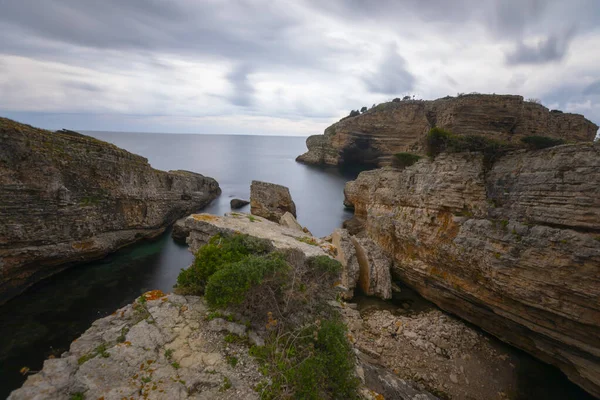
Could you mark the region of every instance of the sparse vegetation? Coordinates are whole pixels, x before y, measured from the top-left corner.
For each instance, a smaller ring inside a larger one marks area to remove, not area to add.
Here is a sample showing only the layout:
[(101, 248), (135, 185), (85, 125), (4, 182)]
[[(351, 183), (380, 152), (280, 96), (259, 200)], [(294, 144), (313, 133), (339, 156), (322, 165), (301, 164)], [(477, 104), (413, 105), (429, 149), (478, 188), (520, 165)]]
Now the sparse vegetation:
[[(201, 289), (209, 306), (231, 311), (248, 319), (248, 323), (265, 326), (268, 333), (264, 347), (253, 347), (250, 352), (259, 360), (265, 379), (257, 388), (263, 399), (285, 398), (320, 399), (332, 398), (347, 399), (356, 398), (357, 380), (354, 375), (354, 356), (346, 337), (346, 330), (337, 313), (326, 301), (335, 298), (334, 284), (339, 278), (341, 264), (325, 255), (307, 258), (300, 251), (277, 252), (265, 242), (243, 235), (215, 236), (197, 253), (193, 273), (182, 271), (186, 279), (179, 279), (180, 284), (190, 281)], [(240, 343), (246, 340), (232, 334), (224, 336), (225, 343)], [(225, 360), (233, 369), (239, 362), (235, 356), (230, 355)], [(224, 312), (214, 310), (207, 318), (224, 317)], [(227, 390), (232, 382), (225, 380), (220, 390)]]
[(527, 145), (530, 150), (537, 150), (541, 149), (548, 148), (560, 145), (565, 144), (565, 140), (554, 138), (542, 136), (529, 136), (521, 138), (521, 142)]
[(429, 157), (434, 157), (443, 152), (448, 152), (452, 153), (469, 151), (482, 153), (484, 157), (484, 162), (488, 165), (492, 163), (495, 159), (508, 151), (516, 148), (515, 146), (482, 136), (474, 135), (459, 136), (440, 128), (434, 127), (429, 132), (427, 136), (427, 153)]
[(262, 382), (257, 388), (263, 399), (287, 398), (292, 396), (301, 399), (324, 399), (328, 398), (343, 399), (357, 399), (358, 380), (354, 375), (354, 366), (352, 350), (346, 338), (346, 328), (342, 322), (335, 320), (318, 320), (313, 323), (291, 332), (277, 335), (275, 333), (264, 347), (251, 347), (250, 352), (261, 364), (261, 372), (272, 379)]
[(75, 392), (77, 393), (73, 393), (70, 397), (70, 400), (85, 400), (85, 397), (84, 393), (80, 392)]
[(410, 166), (416, 163), (422, 157), (416, 154), (410, 153), (403, 152), (394, 154), (392, 161), (392, 166), (399, 168), (405, 168)]

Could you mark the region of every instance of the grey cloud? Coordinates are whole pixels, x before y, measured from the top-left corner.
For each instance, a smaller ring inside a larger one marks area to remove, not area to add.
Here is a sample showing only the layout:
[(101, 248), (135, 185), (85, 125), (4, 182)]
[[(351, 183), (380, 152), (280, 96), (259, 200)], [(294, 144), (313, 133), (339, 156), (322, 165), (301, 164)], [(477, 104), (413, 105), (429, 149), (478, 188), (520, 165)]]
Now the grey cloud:
[[(241, 62), (276, 65), (284, 64), (305, 67), (322, 66), (325, 56), (347, 51), (337, 47), (334, 42), (323, 41), (317, 48), (308, 48), (297, 45), (292, 36), (291, 30), (304, 22), (300, 17), (287, 12), (286, 7), (277, 3), (233, 1), (200, 2), (189, 0), (170, 1), (122, 0), (59, 0), (39, 2), (35, 0), (3, 1), (0, 16), (0, 30), (38, 39), (28, 41), (19, 46), (0, 37), (0, 48), (19, 54), (40, 54), (48, 44), (40, 40), (51, 41), (90, 48), (118, 50), (142, 53), (158, 52), (194, 57), (223, 57)], [(73, 50), (61, 48), (67, 58), (73, 58)]]
[(63, 86), (74, 89), (81, 90), (89, 92), (102, 92), (103, 90), (100, 86), (84, 82), (75, 81), (69, 80), (63, 82)]
[(255, 89), (249, 80), (248, 75), (252, 72), (252, 68), (248, 65), (240, 65), (230, 72), (226, 77), (233, 87), (233, 93), (226, 97), (232, 105), (247, 107), (253, 105)]
[(371, 92), (384, 94), (399, 95), (413, 89), (415, 82), (415, 78), (406, 68), (404, 58), (398, 53), (397, 46), (394, 44), (389, 46), (388, 51), (379, 67), (377, 71), (365, 77), (363, 80), (367, 87)]
[(522, 42), (518, 44), (514, 50), (506, 54), (506, 60), (509, 65), (526, 64), (538, 64), (562, 60), (567, 53), (569, 46), (575, 31), (571, 29), (561, 36), (557, 34), (551, 35), (533, 45), (529, 45)]
[(586, 95), (600, 95), (600, 80), (597, 81), (589, 85), (583, 90), (583, 94)]

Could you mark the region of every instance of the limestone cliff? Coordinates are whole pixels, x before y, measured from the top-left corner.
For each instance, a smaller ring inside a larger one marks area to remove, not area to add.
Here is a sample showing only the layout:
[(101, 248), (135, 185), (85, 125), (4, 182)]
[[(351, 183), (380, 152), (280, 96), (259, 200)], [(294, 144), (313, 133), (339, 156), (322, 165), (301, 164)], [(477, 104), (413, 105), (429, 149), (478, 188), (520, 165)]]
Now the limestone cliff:
[(569, 142), (592, 141), (599, 127), (578, 114), (571, 114), (549, 109), (539, 104), (525, 101), (522, 96), (506, 95), (486, 95), (474, 94), (455, 97), (448, 97), (430, 101), (411, 100), (398, 102), (383, 103), (358, 116), (345, 118), (327, 128), (324, 134), (311, 136), (307, 139), (308, 152), (298, 157), (297, 161), (313, 164), (326, 164), (330, 165), (351, 164), (389, 165), (391, 155), (400, 152), (424, 153), (424, 137), (430, 129), (435, 126), (447, 129), (457, 134), (475, 134), (492, 137), (498, 140), (516, 143), (523, 137), (531, 135), (545, 136), (564, 139)]
[(517, 151), (500, 158), (488, 169), (478, 153), (442, 154), (434, 160), (423, 159), (405, 170), (386, 168), (362, 173), (345, 187), (346, 201), (355, 207), (356, 217), (364, 219), (367, 235), (395, 260), (393, 271), (396, 276), (442, 308), (475, 324), (505, 341), (561, 368), (570, 379), (596, 396), (600, 396), (600, 144), (585, 143), (562, 146), (535, 151)]
[(186, 171), (165, 172), (153, 169), (145, 158), (132, 154), (113, 145), (75, 132), (63, 131), (54, 133), (0, 118), (0, 303), (19, 293), (30, 285), (75, 263), (99, 258), (123, 246), (144, 238), (156, 236), (175, 220), (204, 206), (221, 193), (219, 186), (214, 179)]

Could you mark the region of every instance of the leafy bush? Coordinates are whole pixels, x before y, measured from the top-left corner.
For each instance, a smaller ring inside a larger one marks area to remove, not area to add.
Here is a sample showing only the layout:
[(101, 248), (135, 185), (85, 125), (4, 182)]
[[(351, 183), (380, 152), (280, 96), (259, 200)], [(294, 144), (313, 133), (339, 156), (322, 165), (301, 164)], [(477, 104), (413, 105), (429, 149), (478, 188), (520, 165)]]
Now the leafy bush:
[(349, 113), (349, 117), (354, 117), (360, 115), (360, 112), (357, 110), (351, 110), (350, 115)]
[(542, 136), (528, 136), (521, 139), (521, 142), (525, 143), (529, 149), (534, 150), (542, 149), (556, 146), (560, 145), (565, 144), (565, 140), (548, 137)]
[(395, 103), (397, 102), (399, 102), (402, 100), (399, 98), (395, 98), (391, 101)]
[(392, 166), (400, 168), (405, 168), (410, 166), (417, 162), (422, 157), (416, 154), (410, 153), (403, 152), (394, 154), (392, 161)]
[(209, 243), (200, 248), (196, 254), (194, 263), (187, 269), (180, 272), (177, 281), (177, 292), (183, 294), (203, 294), (208, 278), (224, 265), (239, 261), (251, 254), (266, 254), (272, 247), (268, 241), (262, 240), (246, 235), (236, 235), (230, 236), (216, 235), (209, 240)]
[(427, 139), (427, 153), (429, 157), (434, 157), (444, 151), (446, 151), (454, 135), (447, 131), (438, 127), (434, 127), (428, 132)]
[(230, 305), (240, 304), (245, 298), (245, 294), (253, 287), (261, 284), (266, 277), (271, 277), (277, 273), (284, 273), (289, 267), (278, 253), (268, 256), (256, 256), (252, 255), (246, 256), (243, 260), (225, 265), (209, 277), (206, 285), (205, 294), (206, 301), (210, 306), (217, 307), (226, 307)]
[(367, 111), (369, 109), (365, 106), (363, 106), (360, 110), (361, 113), (363, 113)]
[(336, 274), (340, 273), (342, 269), (342, 265), (338, 261), (331, 258), (327, 256), (321, 255), (323, 256), (316, 256), (309, 258), (306, 262), (310, 269), (314, 271), (323, 272), (330, 274)]
[(294, 398), (303, 399), (357, 399), (358, 380), (354, 375), (354, 356), (346, 335), (346, 326), (338, 320), (317, 321), (298, 330), (281, 335), (273, 335), (264, 347), (251, 347), (251, 354), (256, 357), (262, 366), (261, 371), (272, 379), (261, 383), (258, 387), (262, 399), (288, 398), (292, 393)]
[(515, 146), (482, 136), (474, 135), (469, 135), (461, 136), (453, 134), (440, 128), (435, 127), (430, 130), (427, 137), (427, 155), (434, 157), (442, 152), (465, 152), (467, 151), (483, 153), (486, 165), (491, 163), (499, 156), (507, 151), (515, 148)]

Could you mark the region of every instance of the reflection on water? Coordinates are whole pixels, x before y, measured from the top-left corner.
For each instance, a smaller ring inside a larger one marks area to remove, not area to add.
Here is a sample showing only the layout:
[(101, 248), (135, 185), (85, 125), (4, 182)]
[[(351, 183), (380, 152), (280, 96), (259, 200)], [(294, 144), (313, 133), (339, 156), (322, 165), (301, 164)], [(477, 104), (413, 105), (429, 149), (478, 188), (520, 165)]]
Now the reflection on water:
[(170, 292), (181, 268), (188, 267), (193, 257), (186, 246), (178, 245), (171, 239), (170, 230), (155, 240), (124, 249), (101, 261), (74, 267), (36, 284), (22, 295), (10, 301), (0, 308), (0, 398), (5, 398), (11, 390), (21, 385), (24, 378), (18, 372), (24, 365), (34, 370), (39, 370), (44, 359), (51, 355), (58, 356), (69, 347), (70, 342), (81, 334), (96, 320), (131, 302), (142, 293), (153, 288)]

